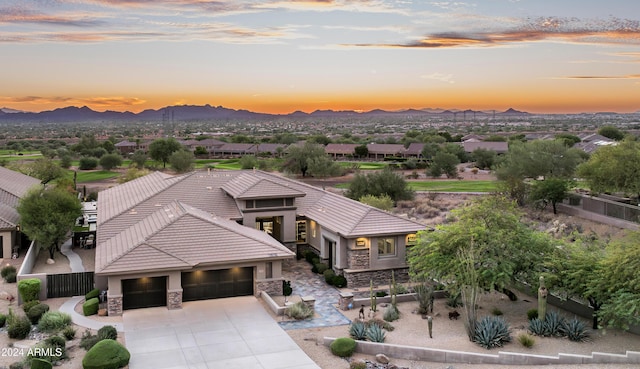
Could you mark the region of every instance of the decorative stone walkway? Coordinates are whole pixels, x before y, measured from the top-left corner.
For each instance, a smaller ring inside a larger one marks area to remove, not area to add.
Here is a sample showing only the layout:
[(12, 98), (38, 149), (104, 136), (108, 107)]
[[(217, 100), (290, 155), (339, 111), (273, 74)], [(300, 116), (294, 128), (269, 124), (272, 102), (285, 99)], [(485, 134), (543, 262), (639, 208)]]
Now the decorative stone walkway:
[(339, 291), (326, 283), (323, 276), (311, 272), (311, 265), (303, 260), (295, 260), (291, 266), (283, 270), (283, 276), (286, 280), (290, 280), (293, 293), (300, 296), (311, 296), (315, 298), (315, 310), (319, 317), (307, 320), (299, 321), (286, 321), (277, 323), (285, 330), (300, 329), (343, 325), (347, 325), (352, 322), (347, 318), (337, 309), (332, 305), (337, 304), (339, 297)]

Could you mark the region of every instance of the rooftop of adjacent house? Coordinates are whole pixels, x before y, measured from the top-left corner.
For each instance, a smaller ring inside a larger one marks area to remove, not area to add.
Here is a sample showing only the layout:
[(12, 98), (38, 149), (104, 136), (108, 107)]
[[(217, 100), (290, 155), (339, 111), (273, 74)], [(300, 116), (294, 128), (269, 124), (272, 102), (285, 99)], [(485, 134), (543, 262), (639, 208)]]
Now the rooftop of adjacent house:
[(158, 210), (175, 200), (221, 218), (233, 220), (242, 220), (242, 214), (232, 196), (239, 198), (260, 196), (296, 197), (295, 204), (297, 214), (316, 221), (325, 228), (345, 237), (353, 237), (410, 233), (425, 229), (424, 225), (408, 219), (394, 215), (322, 189), (275, 174), (261, 171), (245, 170), (247, 171), (224, 171), (194, 172), (183, 175), (172, 177), (157, 172), (103, 191), (98, 200), (98, 245), (119, 233), (131, 224), (138, 223)]
[(119, 142), (114, 145), (116, 147), (133, 147), (137, 146), (137, 144), (136, 142), (132, 142), (127, 140), (124, 140)]
[(295, 257), (294, 253), (264, 232), (238, 224), (234, 221), (219, 217), (177, 201), (173, 201), (140, 221), (131, 225), (112, 237), (98, 244), (96, 251), (96, 259), (95, 272), (103, 274), (148, 271), (160, 269), (182, 269), (200, 266), (222, 264), (232, 261), (271, 260)]
[(28, 190), (37, 185), (41, 184), (40, 180), (18, 172), (0, 166), (0, 202), (13, 207), (17, 206), (18, 200), (26, 194)]
[(16, 209), (6, 204), (0, 203), (0, 230), (9, 229), (14, 229), (19, 221), (19, 215), (16, 210)]
[(358, 144), (333, 143), (328, 143), (325, 148), (325, 152), (329, 154), (353, 154), (355, 150), (355, 148), (359, 146)]

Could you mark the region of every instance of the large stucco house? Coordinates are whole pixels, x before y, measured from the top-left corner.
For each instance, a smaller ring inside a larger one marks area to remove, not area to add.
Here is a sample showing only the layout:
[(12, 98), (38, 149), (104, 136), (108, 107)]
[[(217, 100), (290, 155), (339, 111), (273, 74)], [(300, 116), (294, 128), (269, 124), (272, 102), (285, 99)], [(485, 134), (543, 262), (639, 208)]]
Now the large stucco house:
[(0, 259), (5, 258), (11, 258), (14, 250), (20, 245), (22, 235), (19, 228), (19, 215), (16, 209), (20, 200), (27, 192), (31, 188), (40, 184), (40, 180), (0, 166)]
[(382, 211), (306, 184), (271, 173), (251, 171), (205, 171), (173, 176), (157, 172), (101, 192), (98, 201), (98, 223), (95, 273), (97, 287), (107, 290), (109, 315), (119, 315), (124, 309), (157, 306), (179, 309), (184, 301), (257, 294), (261, 291), (282, 294), (282, 267), (299, 251), (312, 250), (329, 263), (336, 273), (344, 275), (351, 286), (368, 286), (371, 279), (378, 283), (387, 282), (393, 269), (399, 279), (407, 278), (406, 246), (415, 241), (416, 232), (425, 228), (422, 224)]

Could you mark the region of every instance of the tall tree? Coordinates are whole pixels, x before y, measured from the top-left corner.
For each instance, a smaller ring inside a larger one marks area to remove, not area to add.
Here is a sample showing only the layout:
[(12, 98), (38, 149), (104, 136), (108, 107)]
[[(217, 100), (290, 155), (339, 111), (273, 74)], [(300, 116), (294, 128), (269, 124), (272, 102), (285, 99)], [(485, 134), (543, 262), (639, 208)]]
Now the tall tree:
[(621, 130), (616, 127), (612, 126), (608, 125), (610, 126), (605, 126), (601, 127), (598, 131), (598, 134), (616, 141), (620, 141), (624, 139), (625, 135)]
[(123, 159), (119, 154), (115, 153), (111, 154), (106, 154), (102, 156), (99, 160), (99, 164), (101, 165), (103, 169), (109, 171), (114, 168), (116, 168), (122, 165)]
[(325, 154), (325, 155), (315, 157), (307, 159), (308, 165), (308, 172), (313, 176), (317, 178), (324, 179), (328, 177), (338, 176), (342, 174), (342, 167), (337, 163), (332, 160), (332, 158)]
[(610, 191), (611, 192), (622, 192), (635, 195), (640, 196), (640, 159), (640, 142), (629, 140), (624, 140), (620, 144), (601, 147), (592, 154), (588, 161), (580, 165), (577, 170), (578, 176), (586, 180), (591, 190), (597, 193)]
[(184, 173), (193, 169), (195, 161), (195, 158), (192, 152), (187, 150), (178, 150), (171, 154), (169, 158), (169, 161), (173, 169), (180, 173)]
[(40, 179), (44, 185), (45, 185), (52, 181), (65, 176), (66, 172), (57, 164), (52, 160), (48, 158), (42, 158), (35, 160), (32, 164), (27, 166), (26, 170), (28, 175)]
[(542, 202), (545, 208), (547, 203), (552, 203), (553, 213), (557, 215), (557, 203), (560, 202), (567, 197), (570, 181), (565, 179), (557, 178), (548, 178), (544, 180), (534, 182), (532, 190), (530, 195), (530, 199), (535, 202)]
[(352, 199), (357, 200), (366, 195), (370, 195), (380, 197), (387, 194), (394, 202), (413, 199), (415, 193), (409, 188), (408, 184), (404, 178), (387, 167), (383, 171), (366, 174), (357, 173), (349, 185), (349, 189), (345, 195)]
[(288, 147), (283, 166), (284, 170), (290, 173), (301, 174), (304, 178), (308, 174), (309, 166), (309, 160), (320, 157), (325, 156), (324, 146), (322, 145), (310, 142), (305, 142), (303, 146), (297, 145), (292, 145)]
[(429, 172), (433, 177), (439, 177), (442, 172), (449, 178), (455, 178), (457, 175), (457, 166), (460, 162), (457, 156), (453, 154), (443, 151), (439, 151), (434, 157)]
[(176, 151), (180, 150), (181, 146), (179, 142), (173, 138), (169, 138), (167, 139), (158, 139), (152, 142), (149, 146), (149, 154), (152, 159), (163, 163), (163, 168), (165, 168), (170, 156)]
[(130, 157), (133, 164), (134, 162), (136, 166), (139, 170), (140, 169), (144, 168), (145, 163), (148, 158), (148, 155), (142, 150), (136, 150)]
[(53, 188), (49, 189), (38, 189), (32, 190), (24, 197), (20, 201), (17, 210), (20, 215), (20, 220), (23, 232), (33, 240), (36, 240), (40, 247), (49, 251), (50, 258), (53, 259), (55, 250), (59, 250), (60, 245), (64, 242), (75, 223), (76, 219), (82, 215), (82, 210), (80, 202), (76, 195), (61, 188)]

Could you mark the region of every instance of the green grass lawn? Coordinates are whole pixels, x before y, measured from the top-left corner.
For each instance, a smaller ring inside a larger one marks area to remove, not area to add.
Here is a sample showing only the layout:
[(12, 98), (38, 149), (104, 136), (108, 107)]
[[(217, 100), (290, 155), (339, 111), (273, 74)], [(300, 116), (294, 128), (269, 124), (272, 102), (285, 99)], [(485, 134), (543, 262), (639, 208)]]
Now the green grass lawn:
[(416, 191), (428, 191), (451, 192), (491, 192), (497, 190), (497, 181), (475, 180), (447, 180), (443, 181), (408, 181), (410, 188)]
[[(108, 171), (100, 170), (98, 171), (78, 171), (77, 178), (77, 183), (83, 183), (96, 181), (113, 178), (120, 176), (121, 173)], [(68, 175), (73, 180), (73, 173), (71, 170)]]
[[(41, 152), (39, 151), (20, 151), (16, 152), (15, 150), (1, 149), (0, 150), (0, 156), (23, 156), (36, 155), (41, 156)], [(22, 153), (24, 155), (17, 155), (18, 153)]]
[(343, 167), (349, 168), (357, 164), (361, 170), (379, 170), (383, 169), (388, 165), (387, 163), (373, 162), (351, 162), (339, 161), (338, 164)]
[(214, 168), (218, 169), (233, 170), (239, 170), (242, 168), (238, 159), (227, 159), (229, 160), (219, 161), (220, 162), (214, 164)]

